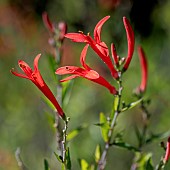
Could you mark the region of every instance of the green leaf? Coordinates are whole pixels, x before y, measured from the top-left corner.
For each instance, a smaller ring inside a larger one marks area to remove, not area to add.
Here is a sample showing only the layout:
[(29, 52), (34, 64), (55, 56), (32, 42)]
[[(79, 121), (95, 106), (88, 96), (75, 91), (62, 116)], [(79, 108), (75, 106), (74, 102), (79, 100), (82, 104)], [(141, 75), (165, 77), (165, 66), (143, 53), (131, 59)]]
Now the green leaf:
[(151, 156), (146, 163), (146, 170), (154, 170), (153, 165), (152, 167)]
[(87, 162), (85, 161), (87, 160), (82, 159), (78, 162), (80, 162), (81, 170), (87, 170), (89, 166)]
[(65, 166), (62, 162), (61, 169), (64, 170), (65, 170)]
[(54, 126), (55, 122), (55, 118), (54, 115), (48, 112), (43, 113), (45, 114), (46, 118), (47, 121), (52, 129), (53, 130), (55, 130)]
[(54, 80), (56, 81), (57, 79), (56, 80), (57, 77), (55, 73), (56, 67), (57, 69), (57, 64), (53, 55), (49, 54), (47, 54), (48, 61), (50, 68), (52, 74), (50, 75), (53, 75)]
[(69, 146), (66, 151), (66, 162), (67, 170), (71, 170), (71, 162), (70, 155)]
[(117, 110), (118, 113), (119, 101), (120, 99), (118, 95), (116, 95), (114, 99), (113, 107), (110, 117), (110, 119), (113, 119), (114, 115)]
[(150, 153), (144, 153), (136, 152), (134, 162), (134, 164), (137, 164), (138, 170), (154, 170), (152, 163), (152, 159), (151, 161), (152, 157), (152, 154)]
[(55, 108), (53, 104), (50, 102), (52, 101), (50, 101), (44, 96), (42, 96), (43, 101), (45, 102), (50, 109), (55, 110)]
[(62, 85), (62, 102), (65, 104), (63, 105), (67, 105), (69, 101), (71, 94), (74, 83), (74, 80), (70, 80), (72, 81), (63, 82)]
[(101, 149), (100, 145), (98, 145), (96, 146), (95, 155), (95, 160), (97, 164), (99, 160), (100, 160), (101, 154)]
[(135, 132), (137, 138), (139, 143), (140, 143), (141, 140), (142, 142), (142, 136), (137, 126), (134, 126)]
[(114, 99), (114, 110), (115, 112), (118, 108), (119, 102), (119, 96), (117, 94)]
[(113, 145), (124, 148), (128, 150), (135, 151), (135, 152), (139, 152), (139, 149), (127, 143), (121, 141), (121, 142), (118, 141), (117, 143), (116, 141), (111, 144)]
[(151, 135), (148, 139), (147, 138), (145, 142), (148, 143), (146, 144), (153, 142), (151, 141), (156, 140), (163, 139), (170, 136), (170, 131), (168, 131), (163, 133), (157, 134), (151, 134)]
[(48, 162), (45, 158), (44, 161), (44, 170), (50, 170)]
[(54, 154), (59, 162), (62, 163), (62, 158), (63, 157), (59, 156), (55, 151)]
[(108, 134), (110, 127), (108, 121), (107, 123), (107, 119), (104, 114), (104, 113), (101, 112), (100, 115), (100, 124), (103, 124), (101, 127), (102, 136), (104, 141), (107, 142), (108, 140)]
[(78, 127), (74, 130), (68, 133), (67, 137), (67, 141), (69, 141), (76, 137), (83, 129), (87, 127), (87, 126), (88, 125), (84, 124)]
[(125, 112), (124, 111), (132, 109), (134, 107), (140, 103), (143, 99), (140, 99), (136, 101), (129, 104), (122, 108), (121, 112)]

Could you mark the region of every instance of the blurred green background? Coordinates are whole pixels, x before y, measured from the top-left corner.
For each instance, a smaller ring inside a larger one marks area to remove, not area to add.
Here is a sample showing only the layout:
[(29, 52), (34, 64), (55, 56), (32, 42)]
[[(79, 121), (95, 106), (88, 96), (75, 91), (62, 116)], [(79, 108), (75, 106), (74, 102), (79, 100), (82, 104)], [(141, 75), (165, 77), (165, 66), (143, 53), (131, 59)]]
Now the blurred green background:
[[(61, 0), (0, 0), (0, 91), (1, 95), (0, 102), (0, 170), (16, 170), (18, 169), (14, 154), (18, 146), (21, 148), (21, 156), (26, 166), (31, 170), (43, 170), (43, 159), (46, 158), (49, 162), (52, 170), (59, 170), (60, 167), (52, 152), (57, 150), (55, 142), (55, 130), (49, 122), (46, 112), (50, 111), (42, 99), (42, 95), (32, 83), (14, 76), (10, 73), (10, 69), (14, 68), (18, 69), (17, 63), (19, 59), (23, 59), (32, 66), (33, 60), (36, 55), (40, 53), (42, 54), (39, 64), (39, 67), (45, 80), (56, 95), (56, 86), (48, 66), (47, 53), (52, 53), (52, 50), (48, 43), (49, 34), (43, 24), (41, 16), (43, 11), (47, 11), (52, 21), (57, 22), (63, 20), (68, 23), (68, 32), (76, 32), (80, 30), (86, 33), (90, 32), (92, 34), (96, 23), (106, 15), (112, 16), (103, 27), (102, 38), (108, 45), (113, 41), (116, 45), (118, 54), (122, 57), (126, 56), (127, 50), (127, 45), (126, 36), (122, 20), (123, 15), (129, 19), (135, 31), (136, 43), (136, 47), (141, 43), (147, 55), (149, 66), (149, 80), (146, 94), (152, 101), (149, 110), (153, 115), (151, 119), (149, 130), (157, 133), (170, 130), (170, 103), (170, 85), (170, 44), (170, 0), (145, 0), (141, 1), (135, 0)], [(85, 159), (89, 162), (93, 162), (94, 158), (93, 154), (97, 143), (103, 144), (99, 128), (93, 125), (99, 122), (99, 113), (103, 112), (108, 115), (112, 106), (113, 98), (106, 89), (88, 81), (83, 79), (76, 79), (72, 91), (68, 104), (64, 106), (64, 110), (71, 119), (69, 126), (70, 131), (84, 123), (88, 124), (88, 127), (82, 131), (79, 135), (69, 143), (73, 166), (74, 170), (80, 169), (78, 161), (78, 158)], [(135, 145), (137, 140), (134, 136), (134, 125), (141, 125), (140, 109), (136, 108), (121, 115), (118, 120), (119, 125), (116, 131), (124, 131), (124, 140)], [(141, 77), (138, 57), (135, 49), (135, 53), (129, 69), (125, 74), (123, 79), (124, 83), (124, 95), (123, 99), (128, 102), (134, 101), (132, 94), (133, 89), (139, 85)], [(130, 168), (134, 156), (131, 152), (115, 147), (109, 153), (108, 165), (106, 169), (125, 170)], [(79, 65), (79, 56), (84, 44), (77, 44), (65, 39), (64, 46), (64, 53), (62, 65)], [(89, 50), (87, 60), (93, 68), (98, 70), (114, 84), (116, 84), (110, 77), (108, 70), (100, 61), (93, 51)], [(153, 153), (153, 163), (156, 165), (164, 153), (162, 148), (159, 145), (160, 141), (158, 140), (151, 145), (147, 146), (144, 150)]]

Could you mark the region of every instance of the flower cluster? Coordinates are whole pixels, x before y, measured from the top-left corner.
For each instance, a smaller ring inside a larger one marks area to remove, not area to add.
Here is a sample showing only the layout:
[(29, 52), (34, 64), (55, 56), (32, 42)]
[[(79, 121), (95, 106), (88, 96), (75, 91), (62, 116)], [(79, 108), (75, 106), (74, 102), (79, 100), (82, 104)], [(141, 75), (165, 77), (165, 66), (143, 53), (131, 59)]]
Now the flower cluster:
[[(66, 26), (63, 22), (58, 25), (60, 30), (60, 40), (62, 41), (64, 37), (68, 38), (75, 42), (86, 43), (86, 44), (81, 53), (80, 60), (82, 67), (72, 66), (66, 66), (58, 68), (55, 73), (59, 75), (71, 74), (72, 75), (60, 81), (62, 82), (67, 81), (77, 77), (82, 77), (101, 85), (108, 89), (111, 94), (115, 95), (119, 94), (114, 86), (113, 86), (103, 77), (96, 71), (94, 70), (86, 64), (85, 60), (87, 52), (89, 45), (93, 49), (107, 66), (111, 73), (114, 79), (119, 79), (119, 73), (124, 73), (128, 68), (132, 58), (134, 50), (134, 46), (135, 42), (133, 30), (127, 18), (123, 16), (123, 21), (126, 32), (127, 38), (128, 49), (127, 56), (124, 62), (122, 62), (117, 54), (114, 43), (111, 44), (111, 52), (112, 60), (109, 54), (109, 50), (107, 44), (101, 40), (101, 32), (103, 24), (110, 18), (110, 16), (106, 16), (97, 23), (94, 30), (94, 39), (88, 34), (86, 35), (81, 32), (77, 33), (69, 33), (65, 34), (66, 32)], [(10, 71), (16, 76), (28, 79), (32, 81), (53, 104), (57, 110), (59, 115), (63, 118), (65, 118), (65, 115), (63, 111), (53, 94), (48, 87), (44, 81), (39, 71), (38, 66), (38, 61), (40, 57), (39, 53), (34, 60), (34, 70), (31, 69), (28, 64), (21, 60), (18, 62), (19, 66), (25, 74), (21, 74), (13, 71), (14, 70)], [(141, 84), (138, 88), (138, 92), (142, 93), (145, 91), (147, 82), (147, 64), (145, 55), (143, 49), (139, 46), (138, 50), (142, 71), (142, 79)], [(55, 34), (55, 26), (51, 22), (48, 17), (47, 13), (43, 13), (43, 20), (45, 25), (51, 34)]]
[[(102, 77), (95, 71), (90, 68), (85, 62), (85, 57), (87, 50), (88, 46), (90, 46), (102, 60), (107, 66), (111, 73), (111, 74), (115, 80), (119, 79), (119, 72), (124, 73), (128, 68), (131, 61), (133, 55), (135, 42), (133, 29), (132, 28), (127, 18), (123, 16), (123, 21), (126, 32), (128, 48), (127, 56), (124, 60), (126, 61), (122, 62), (121, 61), (121, 60), (117, 54), (115, 46), (112, 42), (111, 47), (111, 52), (112, 60), (109, 54), (109, 49), (105, 42), (104, 43), (101, 39), (101, 33), (103, 24), (110, 18), (110, 16), (106, 16), (98, 22), (94, 29), (94, 39), (91, 37), (89, 33), (86, 36), (83, 32), (75, 33), (66, 33), (65, 37), (70, 39), (74, 42), (78, 42), (87, 44), (84, 48), (81, 54), (80, 60), (81, 64), (84, 68), (80, 68), (75, 66), (67, 66), (59, 68), (56, 70), (56, 74), (62, 75), (67, 74), (73, 74), (73, 75), (61, 81), (66, 81), (80, 76), (90, 80), (99, 84), (106, 87), (112, 94), (116, 95), (117, 93), (116, 89), (106, 80)], [(141, 92), (144, 92), (146, 87), (147, 75), (147, 64), (145, 55), (143, 50), (142, 47), (139, 47), (138, 51), (142, 69), (142, 81), (140, 87), (137, 89)]]

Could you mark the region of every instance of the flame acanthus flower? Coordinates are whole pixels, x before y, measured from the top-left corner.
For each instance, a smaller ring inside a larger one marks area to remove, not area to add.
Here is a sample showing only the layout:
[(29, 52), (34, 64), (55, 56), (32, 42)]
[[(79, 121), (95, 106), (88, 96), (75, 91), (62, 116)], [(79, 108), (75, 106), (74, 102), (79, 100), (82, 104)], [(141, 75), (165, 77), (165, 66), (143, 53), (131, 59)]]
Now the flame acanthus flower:
[(19, 66), (24, 73), (24, 74), (19, 73), (12, 70), (11, 71), (12, 74), (19, 77), (28, 79), (32, 81), (39, 89), (51, 102), (55, 107), (59, 115), (64, 119), (65, 119), (65, 115), (62, 109), (57, 101), (55, 97), (43, 79), (38, 68), (38, 62), (41, 55), (42, 54), (40, 54), (36, 56), (34, 60), (34, 70), (32, 70), (30, 66), (25, 62), (23, 60), (19, 60), (18, 63)]
[(77, 77), (82, 77), (94, 82), (103, 86), (107, 88), (110, 92), (111, 93), (115, 95), (117, 94), (117, 92), (114, 86), (113, 86), (105, 79), (101, 76), (96, 71), (92, 69), (86, 64), (85, 59), (87, 51), (89, 45), (87, 44), (82, 51), (80, 59), (80, 62), (83, 67), (83, 68), (75, 66), (66, 66), (58, 68), (55, 73), (59, 75), (72, 74), (72, 75), (60, 81), (62, 82), (70, 80)]

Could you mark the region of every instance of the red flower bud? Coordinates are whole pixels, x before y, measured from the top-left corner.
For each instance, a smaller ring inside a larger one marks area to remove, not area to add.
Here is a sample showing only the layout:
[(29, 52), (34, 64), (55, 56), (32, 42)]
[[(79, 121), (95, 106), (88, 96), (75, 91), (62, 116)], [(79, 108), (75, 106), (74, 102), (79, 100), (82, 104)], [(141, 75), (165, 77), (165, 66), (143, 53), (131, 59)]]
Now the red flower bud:
[(148, 75), (148, 67), (146, 57), (144, 51), (140, 45), (138, 48), (138, 54), (140, 62), (141, 67), (141, 71), (142, 75), (141, 82), (140, 86), (137, 88), (137, 92), (139, 93), (143, 92), (142, 93), (146, 90)]
[(128, 68), (132, 58), (134, 50), (134, 46), (135, 42), (133, 29), (132, 28), (127, 18), (125, 17), (123, 17), (123, 21), (125, 28), (127, 37), (128, 47), (128, 55), (127, 55), (123, 69), (123, 71), (126, 71)]
[(54, 33), (55, 29), (48, 16), (47, 12), (44, 12), (42, 15), (42, 17), (44, 24), (48, 30), (49, 32)]
[(164, 159), (165, 164), (169, 159), (170, 157), (170, 138), (169, 136), (167, 143), (166, 149), (166, 153)]

